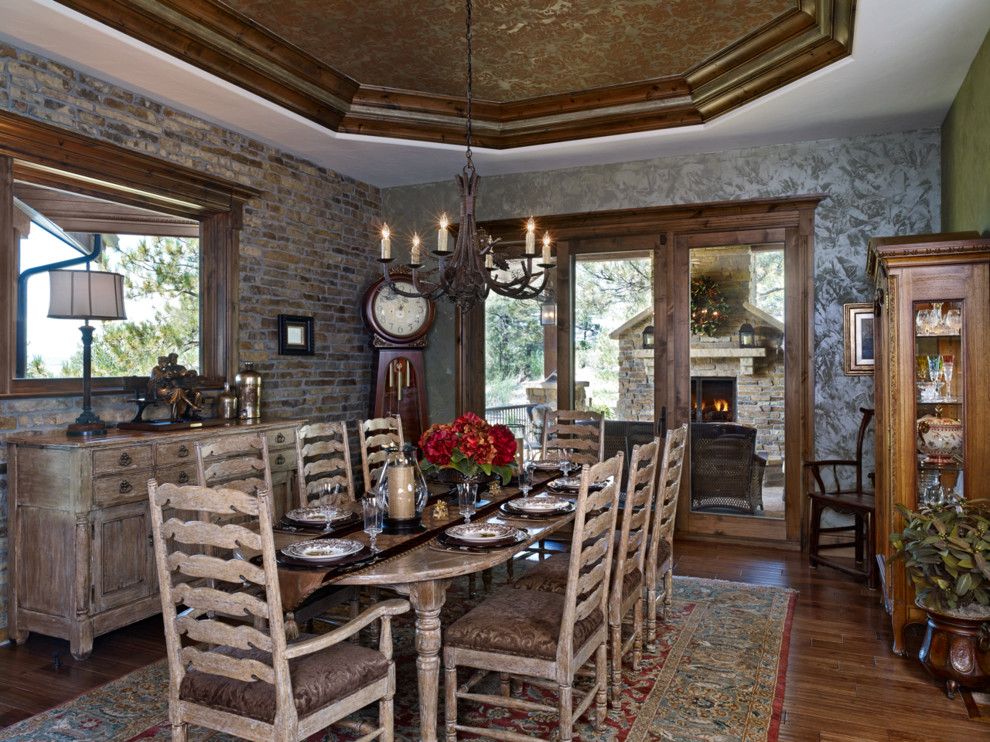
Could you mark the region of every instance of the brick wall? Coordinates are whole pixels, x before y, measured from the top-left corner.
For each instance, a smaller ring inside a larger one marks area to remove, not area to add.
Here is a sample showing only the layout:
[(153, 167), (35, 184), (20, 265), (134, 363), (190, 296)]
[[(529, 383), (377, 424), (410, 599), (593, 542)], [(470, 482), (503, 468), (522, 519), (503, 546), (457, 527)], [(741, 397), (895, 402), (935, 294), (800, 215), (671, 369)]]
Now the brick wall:
[[(240, 319), (239, 346), (241, 361), (255, 361), (265, 380), (264, 413), (273, 416), (319, 416), (351, 420), (367, 413), (372, 358), (358, 309), (361, 295), (378, 270), (370, 236), (380, 216), (380, 193), (376, 188), (335, 173), (251, 139), (37, 55), (0, 43), (0, 108), (263, 190), (264, 194), (246, 206), (241, 236)], [(77, 417), (80, 406), (79, 398), (0, 399), (0, 467), (7, 460), (2, 438), (14, 430), (60, 427)], [(277, 356), (277, 314), (315, 315), (316, 356)], [(6, 625), (7, 478), (0, 473), (0, 635)], [(94, 403), (103, 418), (116, 421), (133, 415), (134, 406), (121, 397), (101, 396)]]

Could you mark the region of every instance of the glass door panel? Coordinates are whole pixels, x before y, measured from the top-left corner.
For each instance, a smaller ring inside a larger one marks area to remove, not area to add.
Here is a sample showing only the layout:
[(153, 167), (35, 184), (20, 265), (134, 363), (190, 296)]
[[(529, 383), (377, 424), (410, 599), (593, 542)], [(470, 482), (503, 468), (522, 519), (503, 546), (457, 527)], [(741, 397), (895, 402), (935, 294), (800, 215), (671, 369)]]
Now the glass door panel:
[(781, 245), (736, 245), (690, 249), (690, 351), (689, 378), (690, 398), (690, 513), (718, 516), (745, 516), (782, 521), (785, 517), (785, 364), (783, 356), (785, 307), (784, 251)]
[(966, 379), (962, 348), (963, 301), (913, 302), (916, 392), (915, 397), (918, 439), (917, 474), (917, 498), (919, 505), (942, 503), (956, 495), (964, 496), (964, 453), (965, 427), (963, 402)]
[(606, 457), (622, 450), (628, 458), (632, 445), (651, 441), (655, 434), (655, 404), (653, 281), (653, 252), (617, 252), (609, 254), (577, 254), (574, 263), (573, 336), (573, 404), (576, 409), (596, 410), (605, 416)]

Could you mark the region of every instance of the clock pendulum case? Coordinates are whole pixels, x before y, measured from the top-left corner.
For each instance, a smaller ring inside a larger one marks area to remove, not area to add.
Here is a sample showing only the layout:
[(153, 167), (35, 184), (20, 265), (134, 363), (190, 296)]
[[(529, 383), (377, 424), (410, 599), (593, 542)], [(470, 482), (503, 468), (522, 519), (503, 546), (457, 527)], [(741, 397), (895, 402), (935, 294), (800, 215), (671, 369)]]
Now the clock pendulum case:
[[(427, 299), (406, 297), (392, 291), (382, 278), (367, 288), (362, 305), (365, 322), (372, 332), (372, 344), (376, 357), (376, 367), (370, 408), (372, 417), (401, 416), (404, 440), (416, 444), (429, 423), (424, 354), (426, 346), (426, 336), (435, 318), (435, 304)], [(393, 280), (400, 289), (413, 291), (408, 274), (392, 273)]]

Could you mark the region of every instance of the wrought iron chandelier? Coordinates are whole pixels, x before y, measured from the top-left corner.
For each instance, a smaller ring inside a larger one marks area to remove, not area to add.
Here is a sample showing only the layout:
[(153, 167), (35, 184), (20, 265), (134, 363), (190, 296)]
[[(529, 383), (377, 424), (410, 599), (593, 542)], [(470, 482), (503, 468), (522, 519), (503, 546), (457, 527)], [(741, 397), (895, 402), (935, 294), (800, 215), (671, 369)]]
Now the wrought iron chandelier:
[(460, 218), (453, 252), (448, 249), (448, 222), (445, 214), (440, 218), (436, 250), (432, 251), (438, 262), (435, 271), (423, 276), (423, 245), (417, 234), (413, 236), (409, 262), (404, 267), (409, 273), (402, 276), (402, 286), (396, 284), (389, 267), (395, 262), (391, 248), (391, 235), (387, 225), (383, 225), (381, 233), (381, 259), (384, 281), (393, 292), (402, 296), (435, 300), (444, 295), (460, 309), (467, 310), (484, 301), (491, 292), (514, 299), (538, 299), (546, 286), (551, 268), (555, 266), (549, 233), (544, 233), (540, 261), (536, 266), (536, 223), (531, 217), (526, 224), (524, 255), (510, 257), (495, 251), (499, 241), (477, 227), (475, 219), (475, 202), (479, 180), (472, 158), (472, 110), (473, 88), (472, 45), (472, 0), (466, 0), (466, 43), (467, 47), (466, 86), (466, 163), (456, 179), (460, 194)]

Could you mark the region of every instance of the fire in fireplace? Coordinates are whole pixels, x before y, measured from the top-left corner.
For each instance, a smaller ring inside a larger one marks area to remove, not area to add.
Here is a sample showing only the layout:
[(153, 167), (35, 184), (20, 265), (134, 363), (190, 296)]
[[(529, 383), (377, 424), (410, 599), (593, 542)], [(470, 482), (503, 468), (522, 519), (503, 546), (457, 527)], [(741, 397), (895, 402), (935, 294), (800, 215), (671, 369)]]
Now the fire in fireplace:
[(692, 421), (699, 422), (732, 422), (736, 420), (736, 379), (732, 377), (691, 377), (691, 397)]

